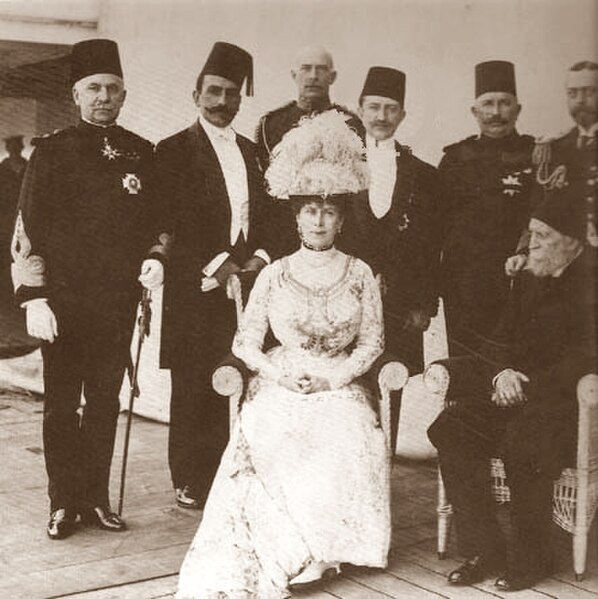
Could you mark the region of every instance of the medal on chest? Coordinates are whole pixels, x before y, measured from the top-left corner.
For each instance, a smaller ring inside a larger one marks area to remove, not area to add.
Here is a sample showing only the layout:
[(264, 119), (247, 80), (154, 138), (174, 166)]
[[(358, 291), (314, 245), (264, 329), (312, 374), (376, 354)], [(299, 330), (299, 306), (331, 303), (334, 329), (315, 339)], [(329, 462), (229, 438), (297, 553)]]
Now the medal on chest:
[(524, 186), (525, 180), (527, 178), (531, 175), (532, 171), (531, 167), (522, 170), (507, 172), (501, 179), (503, 195), (513, 197), (520, 194)]

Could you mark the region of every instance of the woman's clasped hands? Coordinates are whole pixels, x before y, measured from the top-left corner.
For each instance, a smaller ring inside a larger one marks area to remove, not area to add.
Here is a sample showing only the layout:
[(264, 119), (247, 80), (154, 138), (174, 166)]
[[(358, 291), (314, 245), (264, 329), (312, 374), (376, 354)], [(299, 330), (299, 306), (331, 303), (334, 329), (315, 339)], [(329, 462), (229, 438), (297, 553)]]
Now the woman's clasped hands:
[(297, 374), (286, 374), (282, 375), (278, 382), (279, 384), (292, 391), (303, 394), (307, 394), (327, 391), (331, 390), (330, 383), (326, 378), (304, 372)]

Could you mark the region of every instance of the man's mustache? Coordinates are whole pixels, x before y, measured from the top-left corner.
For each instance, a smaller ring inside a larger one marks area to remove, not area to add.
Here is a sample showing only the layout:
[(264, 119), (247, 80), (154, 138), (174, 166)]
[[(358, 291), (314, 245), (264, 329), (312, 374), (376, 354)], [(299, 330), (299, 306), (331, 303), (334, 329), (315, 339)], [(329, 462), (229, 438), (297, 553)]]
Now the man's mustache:
[(582, 106), (577, 106), (572, 109), (572, 115), (576, 116), (581, 114), (590, 115), (595, 115), (598, 111), (597, 109), (592, 109), (588, 107)]
[(501, 117), (499, 116), (494, 116), (486, 119), (485, 118), (485, 123), (488, 124), (500, 124), (505, 125), (503, 124), (508, 124), (509, 120)]
[(390, 124), (389, 123), (385, 121), (380, 121), (378, 120), (373, 123), (374, 126), (385, 127), (386, 127)]
[(210, 114), (215, 114), (213, 115), (220, 114), (230, 116), (234, 116), (235, 112), (225, 106), (217, 106), (219, 107), (207, 108), (207, 112)]

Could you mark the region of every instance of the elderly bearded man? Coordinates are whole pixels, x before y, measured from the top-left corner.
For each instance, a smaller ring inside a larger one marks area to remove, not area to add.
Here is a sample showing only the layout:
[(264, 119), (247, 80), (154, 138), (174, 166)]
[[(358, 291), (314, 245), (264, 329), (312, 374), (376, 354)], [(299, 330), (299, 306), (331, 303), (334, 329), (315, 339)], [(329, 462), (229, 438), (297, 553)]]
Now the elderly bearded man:
[[(575, 459), (577, 420), (576, 385), (581, 376), (596, 370), (596, 282), (591, 248), (584, 247), (585, 222), (568, 206), (582, 195), (581, 189), (557, 190), (534, 210), (530, 223), (530, 244), (528, 265), (517, 282), (517, 297), (512, 300), (485, 358), (458, 358), (447, 363), (451, 376), (446, 408), (428, 430), (429, 437), (438, 450), (441, 470), (449, 500), (453, 506), (460, 552), (469, 560), (448, 575), (450, 584), (474, 584), (494, 572), (500, 573), (495, 586), (504, 591), (528, 588), (552, 572), (550, 531), (553, 480)], [(502, 457), (511, 494), (511, 515), (515, 530), (514, 544), (508, 546), (498, 524), (490, 486), (489, 457)]]
[[(78, 124), (38, 140), (25, 174), (18, 206), (18, 215), (13, 239), (14, 275), (17, 301), (25, 308), (28, 334), (43, 340), (42, 349), (44, 368), (44, 453), (48, 475), (51, 517), (46, 531), (52, 540), (71, 535), (78, 513), (83, 520), (110, 531), (124, 530), (124, 522), (109, 509), (109, 476), (119, 405), (119, 393), (129, 356), (130, 342), (140, 290), (136, 279), (142, 265), (144, 282), (161, 276), (157, 259), (144, 260), (159, 229), (159, 214), (152, 183), (153, 173), (152, 144), (115, 124), (126, 96), (117, 44), (111, 40), (93, 39), (73, 45), (71, 60), (73, 97), (82, 117)], [(79, 416), (82, 389), (86, 402)]]

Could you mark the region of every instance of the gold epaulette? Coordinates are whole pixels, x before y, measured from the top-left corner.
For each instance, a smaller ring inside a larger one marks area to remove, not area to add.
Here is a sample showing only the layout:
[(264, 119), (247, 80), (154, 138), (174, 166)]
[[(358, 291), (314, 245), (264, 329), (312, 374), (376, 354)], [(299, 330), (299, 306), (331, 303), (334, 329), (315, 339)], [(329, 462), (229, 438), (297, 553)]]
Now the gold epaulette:
[(565, 165), (557, 165), (551, 171), (552, 151), (552, 144), (556, 138), (550, 137), (538, 137), (536, 141), (532, 154), (532, 162), (536, 168), (536, 181), (543, 187), (548, 190), (563, 187), (566, 183), (567, 170)]

